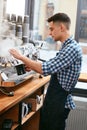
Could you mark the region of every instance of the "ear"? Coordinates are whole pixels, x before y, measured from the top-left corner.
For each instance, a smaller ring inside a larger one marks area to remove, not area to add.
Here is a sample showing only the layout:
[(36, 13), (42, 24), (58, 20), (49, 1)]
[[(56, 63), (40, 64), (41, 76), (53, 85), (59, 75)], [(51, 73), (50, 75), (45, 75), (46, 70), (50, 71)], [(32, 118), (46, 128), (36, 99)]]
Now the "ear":
[(61, 32), (64, 32), (66, 28), (64, 24), (62, 22), (60, 26), (61, 26)]

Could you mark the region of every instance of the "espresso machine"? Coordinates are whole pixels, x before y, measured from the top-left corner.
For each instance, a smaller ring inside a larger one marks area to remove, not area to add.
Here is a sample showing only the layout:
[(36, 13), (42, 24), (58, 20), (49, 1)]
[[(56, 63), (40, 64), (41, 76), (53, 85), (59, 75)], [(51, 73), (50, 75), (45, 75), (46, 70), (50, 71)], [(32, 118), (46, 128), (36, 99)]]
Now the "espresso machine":
[(9, 53), (9, 49), (14, 48), (24, 55), (33, 60), (38, 60), (39, 58), (39, 49), (35, 43), (34, 41), (27, 39), (26, 41), (26, 36), (24, 40), (24, 41), (18, 37), (13, 35), (11, 31), (13, 30), (9, 30), (8, 24), (6, 21), (2, 24), (3, 28), (5, 27), (4, 31), (2, 30), (1, 30), (2, 32), (0, 36), (0, 91), (5, 94), (8, 95), (13, 95), (13, 92), (7, 92), (7, 88), (14, 87), (19, 84), (30, 78), (31, 78), (37, 73), (33, 71), (27, 72), (26, 71), (24, 67), (26, 66), (21, 62), (22, 61), (16, 59)]
[[(17, 79), (21, 77), (21, 78), (25, 76), (25, 75), (28, 73), (24, 71), (26, 70), (22, 70), (20, 69), (22, 68), (18, 68), (19, 66), (23, 68), (22, 69), (23, 69), (24, 65), (22, 62), (22, 61), (16, 59), (12, 56), (9, 54), (9, 51), (10, 47), (9, 50), (7, 46), (7, 50), (2, 47), (1, 49), (3, 50), (0, 52), (2, 53), (3, 52), (4, 54), (3, 55), (1, 54), (0, 59), (0, 74), (1, 78), (5, 81), (10, 80), (12, 80), (12, 78), (14, 79), (18, 78)], [(39, 49), (36, 48), (33, 44), (29, 43), (25, 44), (27, 45), (23, 45), (12, 47), (10, 48), (14, 48), (24, 55), (33, 60), (37, 60), (39, 57)], [(16, 71), (18, 70), (21, 72)], [(1, 82), (0, 85), (2, 85)]]
[[(36, 74), (37, 73), (32, 70), (28, 72), (25, 69), (25, 65), (20, 61), (14, 58), (10, 55), (5, 57), (0, 57), (0, 91), (5, 94), (7, 95), (11, 95), (9, 96), (13, 95), (13, 92), (7, 93), (7, 90), (5, 89), (12, 87), (14, 87), (19, 84), (35, 76)], [(31, 45), (33, 44), (28, 43), (28, 44), (16, 47), (18, 50), (26, 56), (34, 60), (37, 60), (39, 57), (39, 51), (33, 46)]]

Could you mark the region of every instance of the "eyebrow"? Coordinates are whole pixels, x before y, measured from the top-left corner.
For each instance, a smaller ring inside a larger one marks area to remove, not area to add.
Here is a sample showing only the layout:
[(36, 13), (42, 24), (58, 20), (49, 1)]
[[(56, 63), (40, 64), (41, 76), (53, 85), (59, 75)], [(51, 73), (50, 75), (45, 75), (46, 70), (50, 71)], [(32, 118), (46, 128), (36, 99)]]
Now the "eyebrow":
[(53, 27), (49, 27), (50, 30), (53, 30)]

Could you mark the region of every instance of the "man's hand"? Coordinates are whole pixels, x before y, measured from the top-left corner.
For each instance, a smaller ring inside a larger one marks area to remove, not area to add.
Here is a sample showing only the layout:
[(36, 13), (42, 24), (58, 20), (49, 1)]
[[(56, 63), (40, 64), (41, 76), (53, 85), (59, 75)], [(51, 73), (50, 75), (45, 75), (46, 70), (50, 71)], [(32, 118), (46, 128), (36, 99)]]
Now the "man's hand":
[[(17, 59), (21, 60), (27, 67), (26, 70), (29, 71), (32, 69), (33, 70), (41, 74), (43, 74), (42, 67), (42, 63), (40, 62), (35, 61), (31, 59), (30, 59), (27, 57), (23, 55), (16, 50), (14, 49), (10, 49), (9, 51), (11, 55)], [(30, 70), (30, 68), (31, 68), (31, 69)]]
[(31, 68), (29, 66), (25, 65), (25, 70), (27, 71), (31, 71)]
[(21, 58), (23, 55), (21, 53), (14, 49), (10, 49), (9, 52), (14, 58), (21, 60)]

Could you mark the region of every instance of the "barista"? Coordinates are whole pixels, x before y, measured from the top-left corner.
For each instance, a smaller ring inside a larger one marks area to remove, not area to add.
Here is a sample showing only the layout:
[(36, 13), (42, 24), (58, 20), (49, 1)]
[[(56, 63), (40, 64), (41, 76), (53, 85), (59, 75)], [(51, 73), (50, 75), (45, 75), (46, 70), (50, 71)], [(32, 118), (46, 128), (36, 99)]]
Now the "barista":
[(40, 124), (40, 130), (65, 130), (65, 122), (71, 109), (75, 109), (75, 105), (72, 99), (71, 91), (75, 86), (76, 84), (80, 73), (82, 60), (82, 53), (81, 49), (79, 45), (73, 38), (70, 34), (70, 27), (71, 21), (68, 15), (64, 13), (58, 13), (52, 16), (53, 17), (48, 18), (49, 32), (49, 33), (55, 41), (59, 41), (62, 43), (62, 47), (61, 48), (54, 58), (53, 58), (48, 61), (42, 63), (38, 61), (34, 61), (24, 56), (14, 49), (10, 49), (10, 54), (11, 54), (16, 58), (24, 62), (24, 65), (25, 63), (27, 67), (27, 71), (31, 69), (45, 76), (47, 75), (51, 75), (50, 83), (48, 87), (47, 93), (45, 98), (41, 113)]

